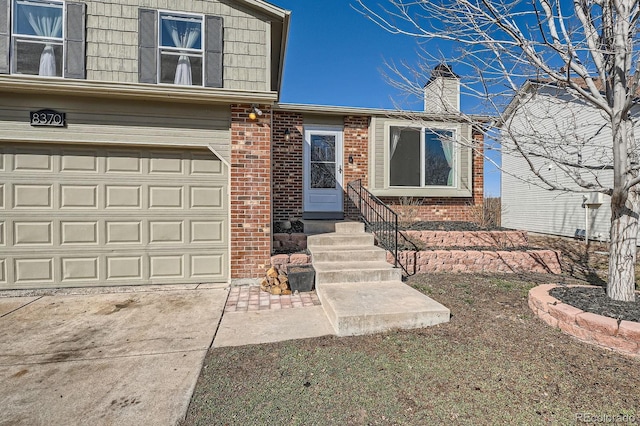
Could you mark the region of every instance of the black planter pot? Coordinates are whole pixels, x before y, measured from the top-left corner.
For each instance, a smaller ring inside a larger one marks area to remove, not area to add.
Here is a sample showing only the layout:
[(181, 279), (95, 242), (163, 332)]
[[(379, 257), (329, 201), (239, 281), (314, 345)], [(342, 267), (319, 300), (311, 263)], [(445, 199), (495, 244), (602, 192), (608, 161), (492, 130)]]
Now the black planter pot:
[(311, 264), (303, 265), (288, 266), (287, 271), (288, 278), (291, 291), (308, 292), (314, 290), (315, 278), (315, 270)]

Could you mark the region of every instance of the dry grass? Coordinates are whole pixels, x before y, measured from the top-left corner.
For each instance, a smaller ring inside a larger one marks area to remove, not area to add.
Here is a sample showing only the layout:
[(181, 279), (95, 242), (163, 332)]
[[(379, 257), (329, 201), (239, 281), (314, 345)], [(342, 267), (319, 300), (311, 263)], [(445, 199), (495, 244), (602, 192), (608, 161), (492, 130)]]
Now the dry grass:
[(526, 303), (527, 291), (533, 286), (555, 280), (550, 275), (472, 275), (435, 274), (412, 277), (410, 284), (450, 308), (452, 315), (450, 323), (423, 329), (347, 338), (328, 337), (235, 348), (212, 349), (207, 357), (184, 425), (250, 424), (309, 425), (473, 424), (477, 425), (522, 424), (534, 425), (573, 424), (582, 413), (612, 416), (640, 416), (640, 379), (637, 374), (640, 361), (582, 343), (544, 324), (531, 313)]

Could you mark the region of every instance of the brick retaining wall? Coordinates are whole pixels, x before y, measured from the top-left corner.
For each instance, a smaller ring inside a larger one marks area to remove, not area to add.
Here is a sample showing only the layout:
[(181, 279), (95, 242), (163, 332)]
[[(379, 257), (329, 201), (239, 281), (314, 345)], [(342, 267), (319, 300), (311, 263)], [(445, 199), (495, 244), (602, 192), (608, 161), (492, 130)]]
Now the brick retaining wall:
[[(414, 267), (416, 273), (442, 272), (452, 272), (471, 273), (484, 272), (488, 273), (497, 272), (512, 273), (531, 272), (561, 274), (560, 254), (552, 250), (497, 251), (455, 250), (428, 250), (426, 251), (404, 251), (399, 253), (400, 262), (405, 265), (409, 265), (408, 269), (410, 273), (414, 272)], [(394, 264), (392, 254), (387, 252), (387, 262)]]
[[(526, 247), (528, 244), (528, 239), (526, 231), (402, 231), (406, 236), (415, 241), (421, 241), (425, 247), (489, 247), (493, 248), (516, 247)], [(307, 249), (306, 240), (306, 235), (302, 233), (277, 233), (273, 235), (273, 249), (280, 249), (300, 251)]]
[(623, 320), (619, 322), (615, 319), (586, 312), (557, 300), (548, 293), (557, 286), (554, 284), (546, 284), (530, 289), (528, 303), (533, 312), (545, 322), (553, 327), (559, 328), (565, 333), (573, 336), (583, 341), (633, 356), (640, 356), (640, 323)]
[[(474, 273), (483, 272), (488, 273), (499, 272), (510, 273), (529, 272), (550, 273), (557, 274), (561, 273), (559, 253), (551, 250), (501, 251), (446, 250), (433, 250), (429, 251), (405, 251), (398, 253), (403, 264), (409, 264), (409, 272), (414, 272), (414, 265), (416, 273), (447, 272)], [(271, 257), (271, 265), (285, 268), (289, 264), (304, 264), (311, 263), (311, 256), (299, 253), (290, 255), (286, 254), (275, 255)], [(387, 252), (387, 262), (394, 264), (393, 256)]]

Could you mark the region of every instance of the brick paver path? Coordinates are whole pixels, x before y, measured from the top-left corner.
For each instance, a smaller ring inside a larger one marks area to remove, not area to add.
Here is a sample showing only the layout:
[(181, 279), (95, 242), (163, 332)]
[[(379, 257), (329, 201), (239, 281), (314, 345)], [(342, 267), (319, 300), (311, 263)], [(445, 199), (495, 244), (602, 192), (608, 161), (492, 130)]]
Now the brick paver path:
[(266, 292), (260, 290), (260, 286), (239, 286), (231, 287), (230, 292), (225, 308), (225, 312), (240, 312), (264, 310), (275, 309), (282, 309), (299, 308), (311, 306), (321, 305), (318, 297), (315, 291), (309, 292), (302, 292), (297, 294), (287, 295), (272, 295)]

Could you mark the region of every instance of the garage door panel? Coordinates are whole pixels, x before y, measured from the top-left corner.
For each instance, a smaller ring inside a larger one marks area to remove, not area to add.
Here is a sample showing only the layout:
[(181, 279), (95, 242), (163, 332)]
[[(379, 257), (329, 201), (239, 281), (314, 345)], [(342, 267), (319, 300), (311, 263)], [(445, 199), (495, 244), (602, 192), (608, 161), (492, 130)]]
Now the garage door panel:
[(117, 149), (106, 147), (93, 148), (68, 146), (48, 147), (19, 144), (0, 144), (0, 205), (6, 218), (0, 219), (0, 288), (37, 288), (59, 286), (168, 284), (210, 282), (227, 282), (229, 274), (229, 245), (228, 172), (223, 163), (207, 150)]
[(194, 154), (191, 161), (191, 175), (216, 175), (222, 177), (224, 172), (223, 163), (216, 159), (212, 159), (208, 156)]
[(105, 241), (107, 245), (114, 244), (130, 244), (132, 243), (143, 244), (142, 225), (142, 221), (105, 221), (106, 228), (105, 233)]
[(198, 209), (217, 208), (222, 208), (224, 197), (223, 186), (210, 186), (204, 187), (205, 186), (192, 187), (190, 188), (191, 199), (190, 208)]
[(6, 284), (8, 280), (7, 277), (7, 263), (6, 259), (4, 259), (0, 258), (0, 284)]
[(153, 221), (149, 221), (149, 243), (158, 244), (167, 244), (184, 243), (184, 221), (180, 220), (178, 221)]
[(106, 273), (106, 280), (108, 281), (124, 279), (128, 279), (136, 281), (143, 279), (142, 270), (142, 255), (136, 256), (108, 256), (106, 263), (107, 268)]
[(35, 257), (33, 258), (15, 258), (13, 264), (13, 273), (16, 284), (31, 283), (54, 283), (54, 261), (53, 257)]
[(98, 220), (92, 221), (60, 221), (60, 243), (62, 246), (71, 245), (98, 245)]
[(180, 209), (184, 208), (184, 186), (148, 186), (149, 200), (148, 204), (150, 209), (156, 209), (160, 208), (165, 209)]
[(60, 171), (67, 173), (98, 173), (98, 166), (99, 152), (96, 150), (63, 150), (60, 159)]
[(142, 190), (140, 186), (130, 186), (110, 185), (106, 185), (105, 192), (106, 195), (105, 200), (105, 206), (107, 209), (114, 208), (120, 208), (131, 209), (133, 208), (142, 209), (142, 199), (141, 194)]
[(53, 234), (53, 221), (47, 221), (33, 222), (31, 221), (13, 221), (13, 245), (17, 247), (28, 246), (52, 246), (54, 241)]
[(99, 185), (75, 185), (71, 184), (69, 185), (60, 185), (60, 208), (63, 209), (67, 208), (72, 209), (97, 209), (99, 196), (98, 197)]
[(210, 254), (212, 255), (191, 255), (191, 278), (214, 279), (223, 275), (224, 267), (224, 256), (222, 255)]
[(126, 173), (141, 174), (143, 169), (143, 161), (141, 152), (121, 151), (107, 151), (105, 157), (106, 165), (105, 170), (107, 174), (113, 173), (118, 174)]
[(191, 221), (191, 236), (190, 243), (223, 243), (226, 239), (226, 225), (224, 221), (220, 220), (216, 221), (211, 220), (207, 221)]
[(53, 172), (53, 159), (51, 150), (40, 149), (36, 151), (28, 153), (16, 153), (14, 157), (14, 166), (13, 170), (16, 172)]
[(149, 174), (170, 174), (172, 175), (184, 173), (184, 166), (182, 156), (177, 157), (174, 155), (156, 152), (152, 152), (150, 160), (149, 169)]
[(78, 282), (79, 281), (98, 282), (100, 278), (99, 269), (99, 256), (89, 257), (68, 257), (62, 256), (60, 259), (61, 279), (60, 281), (62, 284)]
[(53, 208), (53, 184), (15, 184), (13, 187), (13, 209), (49, 209)]
[(185, 268), (184, 255), (170, 255), (166, 256), (150, 256), (150, 279), (160, 279), (165, 278), (176, 279), (185, 278)]

